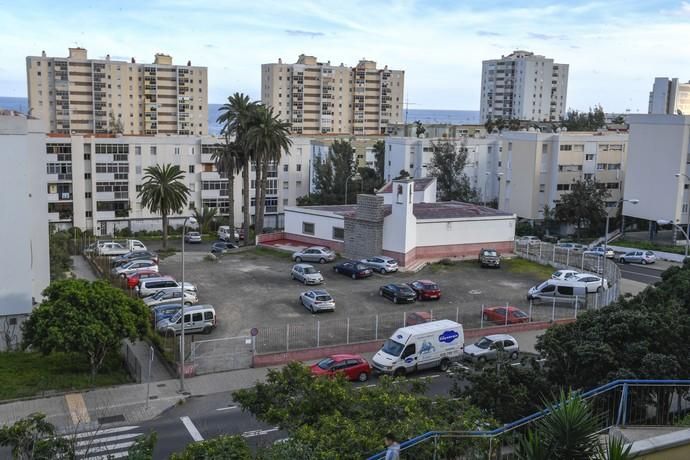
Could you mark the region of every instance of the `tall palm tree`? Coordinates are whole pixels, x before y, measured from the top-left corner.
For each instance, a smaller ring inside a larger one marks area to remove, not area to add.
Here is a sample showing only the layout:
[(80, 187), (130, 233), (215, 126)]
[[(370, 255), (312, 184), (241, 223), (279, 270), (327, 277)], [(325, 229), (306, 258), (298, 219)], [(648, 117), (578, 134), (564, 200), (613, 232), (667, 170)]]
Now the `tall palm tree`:
[(143, 178), (144, 182), (138, 195), (141, 200), (142, 206), (148, 208), (151, 213), (160, 213), (162, 217), (163, 235), (163, 249), (167, 248), (168, 224), (168, 215), (175, 212), (181, 212), (186, 204), (190, 194), (190, 190), (182, 181), (185, 175), (180, 169), (178, 165), (167, 164), (147, 167)]
[(209, 208), (208, 206), (204, 206), (201, 211), (197, 209), (193, 209), (193, 216), (197, 222), (201, 233), (208, 233), (208, 228), (211, 223), (214, 219), (217, 213), (217, 208)]
[[(230, 137), (234, 136), (235, 142), (239, 148), (236, 152), (237, 156), (236, 162), (237, 170), (242, 172), (243, 186), (243, 220), (245, 239), (245, 245), (247, 244), (249, 232), (250, 218), (249, 206), (250, 202), (250, 182), (249, 177), (251, 165), (254, 156), (252, 151), (246, 144), (245, 140), (251, 119), (252, 119), (256, 110), (257, 103), (250, 100), (249, 96), (242, 93), (236, 93), (228, 98), (228, 102), (219, 108), (219, 115), (216, 121), (222, 126), (221, 133), (226, 139), (227, 144)], [(232, 193), (229, 189), (229, 194)]]
[(234, 244), (235, 213), (234, 215), (234, 192), (235, 176), (242, 167), (240, 146), (235, 142), (230, 140), (228, 135), (226, 135), (226, 143), (217, 145), (212, 154), (212, 160), (216, 163), (216, 168), (221, 176), (228, 179), (228, 219), (231, 230), (231, 239)]
[(278, 164), (281, 158), (283, 149), (288, 152), (292, 142), (289, 136), (289, 130), (290, 124), (282, 121), (273, 112), (271, 107), (259, 106), (256, 111), (247, 134), (247, 144), (255, 154), (257, 166), (256, 189), (256, 216), (255, 231), (257, 235), (262, 233), (263, 229), (268, 168), (269, 164)]

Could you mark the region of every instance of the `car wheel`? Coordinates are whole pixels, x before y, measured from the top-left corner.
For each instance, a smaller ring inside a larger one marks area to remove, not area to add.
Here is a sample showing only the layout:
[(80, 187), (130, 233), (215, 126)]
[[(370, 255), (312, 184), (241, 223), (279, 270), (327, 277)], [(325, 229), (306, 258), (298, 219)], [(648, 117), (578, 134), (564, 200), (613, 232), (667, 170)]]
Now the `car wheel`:
[(642, 259), (641, 262), (642, 265), (646, 265), (647, 263), (648, 262), (644, 259)]
[(395, 304), (399, 303), (398, 302), (398, 298), (397, 296), (393, 296), (393, 299), (392, 299)]
[(296, 259), (294, 259), (296, 263), (300, 263), (302, 262), (302, 258), (298, 256), (296, 257), (294, 258)]
[(295, 278), (294, 274), (291, 274), (291, 280), (295, 280)]
[(384, 293), (382, 289), (379, 289), (379, 294), (382, 298), (384, 295)]
[(393, 374), (394, 377), (400, 377), (405, 375), (406, 373), (405, 369), (402, 367), (396, 368)]
[(354, 281), (357, 277), (355, 273), (353, 273), (351, 277), (352, 277), (352, 278)]
[(312, 314), (315, 314), (316, 312), (313, 305), (310, 305), (309, 309)]
[(335, 273), (340, 273), (339, 269), (338, 267), (334, 267), (333, 269)]
[(487, 362), (486, 357), (482, 356), (481, 355), (478, 359), (478, 362), (483, 364)]
[(510, 358), (511, 360), (515, 360), (517, 359), (519, 355), (517, 351), (515, 351), (510, 354)]
[(627, 263), (625, 259), (626, 258), (620, 258), (619, 260), (621, 264), (625, 264)]
[(358, 376), (358, 381), (363, 382), (367, 381), (369, 376), (368, 375), (366, 372), (361, 372)]
[(603, 289), (600, 285), (596, 290), (597, 293), (601, 293), (603, 290)]
[(379, 271), (380, 274), (385, 274), (385, 270), (384, 268), (380, 268)]
[(449, 367), (450, 362), (449, 361), (447, 358), (445, 358), (441, 360), (439, 367), (439, 369), (443, 372), (447, 371)]
[(184, 305), (189, 306), (193, 305), (192, 304), (191, 302), (185, 302)]
[(212, 330), (211, 326), (205, 326), (202, 331), (203, 334), (210, 334)]
[(320, 258), (319, 263), (321, 264), (325, 264), (326, 262), (325, 258)]
[(489, 319), (487, 314), (485, 314), (487, 313), (483, 314), (483, 319), (484, 321), (488, 321)]

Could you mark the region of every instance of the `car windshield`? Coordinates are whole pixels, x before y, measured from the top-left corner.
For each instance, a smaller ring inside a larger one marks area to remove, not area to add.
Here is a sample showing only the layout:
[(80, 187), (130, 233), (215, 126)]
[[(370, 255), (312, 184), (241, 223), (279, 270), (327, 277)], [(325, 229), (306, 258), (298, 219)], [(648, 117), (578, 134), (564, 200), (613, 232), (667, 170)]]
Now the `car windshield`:
[(384, 344), (382, 351), (392, 356), (399, 356), (403, 349), (404, 345), (400, 343), (390, 339), (388, 339)]
[(304, 269), (304, 273), (307, 274), (315, 274), (319, 272), (315, 269), (316, 268), (311, 267), (305, 267)]
[(483, 253), (487, 256), (493, 257), (497, 256), (497, 255), (496, 251), (486, 251)]
[(181, 310), (179, 310), (170, 318), (170, 322), (173, 323), (177, 322), (180, 318), (182, 313)]
[(649, 251), (645, 252), (645, 255), (648, 256), (652, 256), (654, 255), (653, 252)]
[(318, 367), (324, 370), (328, 370), (335, 362), (332, 358), (325, 358), (317, 363)]
[(356, 270), (365, 270), (368, 268), (365, 265), (361, 264), (356, 264), (355, 267)]
[(541, 290), (542, 289), (548, 285), (548, 281), (544, 281), (544, 282), (537, 286), (537, 290)]
[(199, 236), (199, 233), (197, 232), (188, 232), (188, 236)]
[(332, 299), (332, 297), (327, 295), (320, 295), (315, 298), (317, 299), (315, 300), (324, 302), (327, 301), (331, 301)]
[(438, 285), (434, 284), (433, 284), (427, 283), (429, 284), (423, 284), (424, 289), (431, 290), (438, 290)]
[(493, 344), (493, 341), (485, 337), (483, 337), (480, 341), (476, 342), (475, 345), (476, 346), (481, 349), (488, 349), (491, 344)]
[(388, 265), (396, 265), (397, 263), (397, 261), (395, 260), (387, 260), (386, 263)]

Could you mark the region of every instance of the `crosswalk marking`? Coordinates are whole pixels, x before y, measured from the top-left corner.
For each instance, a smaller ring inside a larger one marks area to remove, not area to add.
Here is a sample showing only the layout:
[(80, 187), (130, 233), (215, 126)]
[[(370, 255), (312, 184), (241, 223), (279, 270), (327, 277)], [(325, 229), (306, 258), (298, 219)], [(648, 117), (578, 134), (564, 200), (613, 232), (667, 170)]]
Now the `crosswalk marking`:
[(75, 453), (78, 459), (83, 460), (107, 460), (127, 457), (129, 448), (135, 443), (136, 438), (144, 434), (143, 432), (138, 432), (139, 426), (121, 426), (96, 430), (64, 435), (64, 439), (75, 440)]
[(125, 442), (101, 446), (90, 446), (84, 449), (78, 449), (74, 452), (78, 455), (83, 455), (87, 454), (107, 452), (113, 450), (120, 450), (124, 448), (127, 449), (134, 444), (134, 441)]
[(188, 416), (180, 417), (180, 419), (187, 429), (190, 435), (194, 441), (203, 441), (204, 439), (194, 424)]
[(100, 444), (109, 443), (122, 440), (135, 438), (141, 435), (143, 433), (128, 433), (128, 434), (106, 437), (105, 438), (89, 439), (82, 441), (77, 442), (75, 447), (80, 448), (78, 447), (90, 446)]
[(121, 427), (116, 427), (97, 430), (91, 431), (82, 432), (72, 436), (77, 439), (87, 437), (97, 436), (116, 433), (127, 431), (139, 428), (139, 426), (119, 426)]

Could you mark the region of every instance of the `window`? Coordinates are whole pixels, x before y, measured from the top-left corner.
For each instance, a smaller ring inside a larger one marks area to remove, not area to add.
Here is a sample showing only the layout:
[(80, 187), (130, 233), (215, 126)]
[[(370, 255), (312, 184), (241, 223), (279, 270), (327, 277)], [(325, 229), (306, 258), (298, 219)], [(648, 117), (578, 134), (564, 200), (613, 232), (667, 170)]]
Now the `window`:
[(179, 155), (180, 153), (180, 148), (181, 147), (178, 146), (174, 147), (174, 153), (175, 155)]
[(196, 183), (190, 182), (189, 184), (189, 188), (190, 192), (194, 192), (196, 191), (195, 189)]
[(584, 152), (584, 144), (575, 144), (572, 146), (572, 150), (575, 152)]
[(344, 228), (334, 227), (332, 229), (332, 238), (335, 240), (344, 241)]
[(152, 155), (156, 155), (157, 153), (157, 147), (155, 146), (150, 146), (150, 154)]
[(85, 211), (85, 217), (90, 218), (92, 217), (92, 211)]
[(283, 181), (283, 189), (285, 190), (289, 189), (289, 182), (287, 181)]
[(135, 174), (137, 175), (141, 175), (142, 173), (142, 166), (137, 165), (136, 167), (135, 165)]
[(90, 199), (92, 196), (92, 192), (85, 192), (85, 197), (86, 199)]
[(566, 191), (570, 190), (570, 184), (557, 184), (557, 191)]
[(302, 228), (302, 232), (303, 234), (314, 235), (315, 229), (315, 224), (313, 223), (303, 222)]
[(593, 154), (586, 154), (585, 156), (585, 160), (588, 161), (592, 161), (594, 160), (594, 156), (596, 156)]
[(289, 166), (288, 164), (284, 164), (283, 166), (283, 170), (284, 172), (288, 172), (289, 170)]
[(189, 165), (188, 167), (188, 171), (190, 174), (194, 174), (195, 172), (195, 166), (193, 165)]
[(86, 180), (90, 180), (91, 178), (91, 173), (85, 173), (84, 175), (84, 179)]
[(142, 185), (136, 185), (136, 191), (137, 193), (141, 192), (142, 188)]
[(285, 199), (283, 199), (283, 206), (288, 206), (289, 202), (287, 198)]
[(416, 346), (415, 344), (411, 344), (407, 346), (403, 352), (401, 358), (405, 358), (414, 355), (416, 352)]
[(196, 313), (193, 313), (192, 316), (192, 321), (195, 322), (201, 322), (203, 319), (203, 314), (200, 312)]
[(301, 164), (297, 164), (296, 167), (296, 171), (299, 172), (301, 171)]
[(545, 184), (540, 184), (539, 187), (539, 192), (545, 192)]
[(90, 160), (91, 158), (91, 154), (87, 153), (85, 153), (84, 156), (84, 160)]
[(141, 146), (135, 146), (135, 155), (141, 155)]
[(565, 145), (560, 145), (559, 151), (571, 151), (573, 150), (573, 146), (569, 144)]

